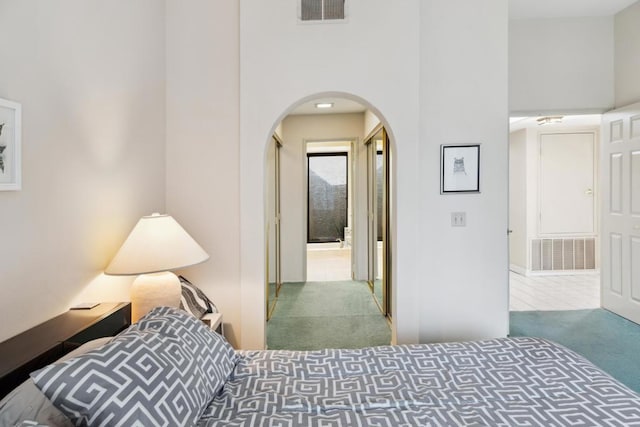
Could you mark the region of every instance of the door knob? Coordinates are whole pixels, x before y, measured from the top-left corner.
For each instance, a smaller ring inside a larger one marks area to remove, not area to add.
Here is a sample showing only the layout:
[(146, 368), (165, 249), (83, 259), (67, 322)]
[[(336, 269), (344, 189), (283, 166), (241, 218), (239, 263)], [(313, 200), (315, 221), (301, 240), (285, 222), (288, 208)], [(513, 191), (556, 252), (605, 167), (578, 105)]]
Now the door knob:
[(585, 190), (585, 195), (591, 196), (592, 194), (593, 196), (593, 190), (589, 188), (590, 189)]

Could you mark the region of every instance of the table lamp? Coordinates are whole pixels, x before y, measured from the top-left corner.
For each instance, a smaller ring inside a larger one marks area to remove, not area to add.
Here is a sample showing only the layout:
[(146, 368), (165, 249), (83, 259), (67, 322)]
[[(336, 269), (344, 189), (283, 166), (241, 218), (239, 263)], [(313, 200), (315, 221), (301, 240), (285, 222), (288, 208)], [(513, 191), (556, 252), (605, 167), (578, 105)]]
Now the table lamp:
[(198, 244), (171, 216), (154, 213), (150, 216), (145, 216), (140, 219), (106, 269), (104, 274), (111, 275), (138, 275), (131, 286), (131, 321), (135, 322), (154, 307), (161, 306), (179, 307), (181, 295), (180, 281), (177, 276), (170, 271), (198, 264), (207, 260), (209, 256)]

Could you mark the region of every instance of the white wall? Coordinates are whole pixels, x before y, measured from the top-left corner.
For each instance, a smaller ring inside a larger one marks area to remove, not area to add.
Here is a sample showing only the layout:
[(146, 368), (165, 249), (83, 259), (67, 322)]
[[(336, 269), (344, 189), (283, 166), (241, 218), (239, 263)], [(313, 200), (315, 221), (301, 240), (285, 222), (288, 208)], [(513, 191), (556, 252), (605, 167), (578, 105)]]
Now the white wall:
[[(389, 130), (392, 144), (391, 168), (394, 179), (391, 191), (394, 313), (393, 340), (398, 343), (506, 335), (507, 325), (506, 282), (507, 0), (473, 1), (409, 0), (392, 5), (383, 0), (352, 0), (348, 23), (303, 26), (296, 21), (296, 2), (214, 2), (203, 0), (128, 3), (110, 2), (60, 0), (55, 3), (2, 1), (1, 23), (3, 57), (9, 65), (0, 69), (0, 94), (24, 103), (24, 192), (2, 195), (3, 235), (10, 235), (11, 249), (2, 254), (2, 283), (20, 283), (24, 288), (4, 310), (8, 315), (35, 323), (63, 310), (104, 267), (140, 215), (166, 207), (209, 253), (212, 260), (183, 272), (213, 297), (225, 316), (225, 332), (234, 345), (252, 349), (264, 347), (264, 211), (266, 146), (275, 128), (295, 104), (318, 94), (343, 94), (368, 106)], [(455, 197), (439, 195), (439, 144), (460, 141), (482, 141), (482, 194)], [(463, 230), (449, 228), (449, 211), (466, 210), (470, 226)], [(29, 325), (3, 325), (6, 336)], [(64, 160), (64, 168), (53, 169), (57, 158)]]
[(128, 300), (130, 279), (99, 276), (141, 215), (164, 210), (165, 155), (164, 140), (165, 96), (164, 3), (151, 0), (105, 2), (96, 0), (22, 1), (0, 0), (0, 97), (20, 102), (23, 108), (23, 186), (20, 192), (0, 192), (0, 310), (5, 321), (0, 323), (0, 341), (63, 312), (81, 299), (92, 301)]
[[(225, 334), (233, 345), (239, 345), (241, 339), (240, 320), (243, 316), (240, 299), (239, 272), (240, 265), (239, 250), (239, 221), (240, 215), (239, 188), (241, 177), (239, 169), (239, 30), (238, 3), (202, 0), (166, 0), (167, 87), (167, 210), (183, 225), (212, 257), (205, 263), (188, 269), (183, 273), (210, 296), (224, 314)], [(263, 228), (248, 244), (263, 246)], [(268, 132), (260, 136), (263, 143), (271, 138)], [(261, 305), (255, 309), (264, 311), (264, 297)], [(258, 267), (264, 273), (264, 262)], [(264, 157), (264, 146), (259, 154)], [(260, 183), (265, 178), (261, 172)]]
[(511, 232), (509, 236), (510, 264), (513, 268), (517, 268), (520, 273), (526, 271), (528, 265), (527, 261), (528, 257), (527, 230), (527, 129), (522, 129), (510, 134), (509, 151), (509, 228)]
[(637, 2), (619, 13), (615, 17), (615, 105), (617, 108), (640, 101), (640, 2)]
[[(364, 125), (364, 113), (359, 113), (345, 114), (295, 115), (287, 116), (282, 122), (282, 130), (283, 146), (281, 150), (281, 203), (282, 225), (282, 281), (287, 282), (298, 282), (306, 280), (306, 257), (307, 215), (306, 206), (307, 194), (306, 141), (352, 140), (356, 142), (356, 149), (361, 144)], [(360, 189), (356, 193), (362, 193)]]
[[(243, 347), (264, 346), (263, 311), (264, 237), (260, 238), (264, 216), (262, 183), (266, 142), (274, 126), (293, 104), (317, 93), (333, 91), (350, 93), (369, 103), (388, 129), (394, 146), (392, 204), (394, 315), (394, 338), (398, 343), (507, 335), (508, 322), (507, 281), (507, 0), (486, 1), (479, 5), (473, 1), (401, 1), (392, 8), (384, 1), (351, 1), (349, 24), (319, 25), (300, 25), (295, 21), (294, 3), (268, 4), (255, 0), (241, 3), (241, 202), (241, 268), (243, 312), (254, 314), (243, 317)], [(461, 141), (483, 142), (483, 194), (447, 198), (439, 194), (439, 143)], [(449, 211), (460, 209), (468, 212), (469, 226), (462, 231), (449, 228)], [(363, 73), (359, 67), (330, 67), (326, 64), (366, 64), (379, 56), (386, 59)], [(380, 31), (375, 22), (385, 22), (385, 31)], [(265, 70), (264, 63), (278, 64)]]
[[(415, 230), (411, 207), (417, 204), (413, 195), (417, 161), (415, 148), (418, 140), (418, 87), (419, 65), (417, 56), (419, 39), (418, 0), (394, 3), (393, 8), (384, 0), (355, 0), (350, 3), (350, 16), (347, 24), (301, 25), (296, 21), (296, 2), (268, 2), (249, 0), (241, 3), (241, 134), (240, 138), (241, 184), (241, 264), (243, 316), (242, 323), (242, 343), (245, 348), (264, 347), (264, 299), (263, 290), (264, 260), (263, 229), (264, 217), (263, 186), (265, 145), (274, 127), (287, 113), (294, 104), (316, 94), (331, 92), (344, 92), (371, 104), (377, 115), (386, 122), (398, 144), (398, 155), (408, 161), (397, 173), (397, 247), (395, 252), (400, 260), (397, 266), (397, 282), (404, 282), (404, 290), (415, 286), (413, 264), (409, 259), (415, 251), (412, 245)], [(417, 319), (411, 298), (402, 292), (395, 292), (397, 304), (410, 306), (395, 318), (405, 329), (399, 332), (399, 341), (417, 341)], [(386, 59), (364, 70), (364, 65), (382, 57)], [(376, 23), (385, 22), (384, 32)]]
[[(508, 7), (506, 0), (477, 1), (467, 0), (422, 0), (421, 27), (420, 147), (419, 154), (420, 173), (418, 184), (413, 186), (414, 196), (420, 200), (414, 232), (421, 243), (417, 257), (405, 256), (418, 266), (413, 298), (419, 302), (421, 342), (505, 336), (508, 332), (508, 248), (507, 239), (508, 217), (508, 62)], [(480, 194), (444, 195), (439, 194), (440, 176), (440, 143), (481, 143)], [(450, 213), (466, 211), (467, 227), (451, 227)]]
[(526, 112), (540, 113), (547, 112), (602, 112), (611, 108), (614, 104), (614, 17), (585, 17), (579, 18), (528, 19), (510, 21), (509, 38), (509, 96), (511, 113)]

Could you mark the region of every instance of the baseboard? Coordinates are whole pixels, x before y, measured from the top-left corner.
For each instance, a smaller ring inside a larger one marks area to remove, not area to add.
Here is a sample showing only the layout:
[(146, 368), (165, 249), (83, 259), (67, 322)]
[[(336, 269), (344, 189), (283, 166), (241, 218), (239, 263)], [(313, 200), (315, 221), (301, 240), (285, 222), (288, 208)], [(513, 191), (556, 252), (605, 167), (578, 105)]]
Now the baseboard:
[(600, 275), (600, 269), (595, 269), (593, 270), (561, 270), (539, 271), (527, 271), (526, 276), (536, 277), (543, 276), (557, 276), (580, 275)]
[(526, 277), (554, 276), (579, 275), (600, 275), (600, 269), (588, 270), (556, 270), (534, 271), (526, 269), (520, 266), (514, 264), (510, 264), (509, 270)]

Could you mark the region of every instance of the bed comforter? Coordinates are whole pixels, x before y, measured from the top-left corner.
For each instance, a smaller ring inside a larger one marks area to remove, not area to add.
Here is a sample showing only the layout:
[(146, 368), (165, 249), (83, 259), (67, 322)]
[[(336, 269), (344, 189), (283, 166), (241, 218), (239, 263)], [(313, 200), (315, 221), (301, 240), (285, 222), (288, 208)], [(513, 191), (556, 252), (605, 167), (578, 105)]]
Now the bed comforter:
[(505, 338), (477, 342), (377, 347), (353, 350), (289, 351), (261, 351), (243, 352), (231, 376), (203, 414), (198, 425), (202, 427), (227, 426), (548, 426), (640, 426), (640, 396), (627, 388), (572, 351), (545, 340), (530, 338)]

